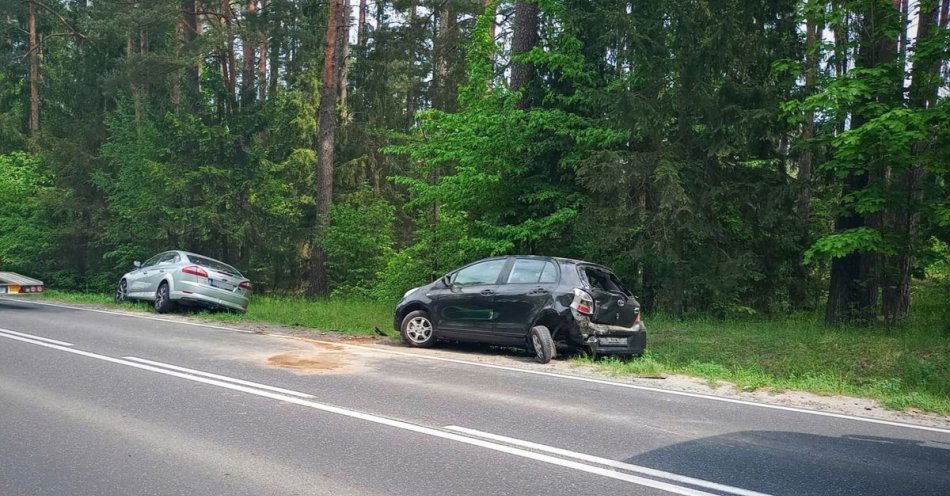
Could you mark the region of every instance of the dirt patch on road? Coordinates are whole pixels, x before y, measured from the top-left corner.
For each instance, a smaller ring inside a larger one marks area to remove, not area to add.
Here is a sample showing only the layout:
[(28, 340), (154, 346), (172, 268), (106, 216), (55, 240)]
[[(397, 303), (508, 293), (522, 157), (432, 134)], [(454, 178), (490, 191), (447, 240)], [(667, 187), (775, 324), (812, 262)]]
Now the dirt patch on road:
[(317, 373), (325, 371), (337, 370), (343, 365), (343, 361), (339, 356), (326, 354), (306, 356), (291, 352), (275, 355), (268, 358), (267, 362), (270, 366), (294, 369), (302, 372), (313, 373)]
[(372, 357), (364, 353), (355, 353), (346, 347), (331, 343), (323, 342), (314, 339), (297, 337), (298, 340), (308, 342), (311, 346), (311, 350), (291, 351), (267, 356), (265, 362), (267, 366), (290, 369), (299, 374), (312, 374), (354, 372), (362, 371), (368, 369)]

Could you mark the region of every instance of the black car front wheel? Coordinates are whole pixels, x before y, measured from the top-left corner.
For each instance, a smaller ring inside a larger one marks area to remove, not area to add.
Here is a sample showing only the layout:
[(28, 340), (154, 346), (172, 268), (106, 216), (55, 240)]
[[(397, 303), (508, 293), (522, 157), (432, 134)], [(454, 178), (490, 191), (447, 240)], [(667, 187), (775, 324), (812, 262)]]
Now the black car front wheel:
[(532, 327), (529, 336), (529, 343), (535, 355), (535, 360), (541, 363), (548, 363), (556, 356), (556, 347), (548, 328), (542, 325)]
[(435, 342), (435, 336), (434, 327), (428, 313), (422, 310), (418, 310), (409, 313), (403, 318), (400, 329), (403, 342), (414, 347), (431, 347)]

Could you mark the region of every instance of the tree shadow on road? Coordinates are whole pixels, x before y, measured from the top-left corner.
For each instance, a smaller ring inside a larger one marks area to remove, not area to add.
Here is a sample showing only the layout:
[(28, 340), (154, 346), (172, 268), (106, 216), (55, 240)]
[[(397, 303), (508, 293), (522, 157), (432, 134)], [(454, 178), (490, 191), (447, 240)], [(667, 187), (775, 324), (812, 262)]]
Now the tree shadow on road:
[(834, 495), (889, 496), (899, 495), (932, 496), (950, 496), (950, 442), (922, 441), (884, 437), (855, 435), (829, 436), (783, 431), (742, 431), (723, 435), (698, 439), (661, 448), (624, 460), (625, 462), (778, 496)]

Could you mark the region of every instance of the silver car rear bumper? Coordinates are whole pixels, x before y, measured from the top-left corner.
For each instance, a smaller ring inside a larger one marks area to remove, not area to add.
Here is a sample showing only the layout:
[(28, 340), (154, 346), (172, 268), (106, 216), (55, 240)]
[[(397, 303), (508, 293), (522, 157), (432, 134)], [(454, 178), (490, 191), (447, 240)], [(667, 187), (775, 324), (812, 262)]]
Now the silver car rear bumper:
[(242, 312), (246, 311), (249, 301), (248, 297), (240, 294), (233, 291), (229, 291), (187, 281), (177, 281), (177, 287), (171, 293), (171, 300), (188, 301), (213, 306), (218, 306), (240, 311)]

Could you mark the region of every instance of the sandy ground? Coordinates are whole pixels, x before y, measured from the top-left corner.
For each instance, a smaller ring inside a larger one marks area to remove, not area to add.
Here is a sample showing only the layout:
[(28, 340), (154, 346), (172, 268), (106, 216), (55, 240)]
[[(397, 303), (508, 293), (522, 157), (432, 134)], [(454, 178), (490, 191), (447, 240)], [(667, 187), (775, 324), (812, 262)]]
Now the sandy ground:
[[(327, 373), (338, 369), (348, 353), (363, 354), (374, 350), (413, 354), (421, 357), (434, 357), (606, 380), (654, 388), (702, 394), (791, 407), (950, 429), (950, 416), (942, 416), (915, 410), (895, 411), (884, 408), (876, 400), (836, 395), (822, 395), (800, 391), (777, 392), (764, 390), (744, 391), (725, 381), (712, 382), (707, 379), (681, 375), (670, 375), (643, 377), (613, 375), (591, 365), (561, 358), (546, 364), (538, 364), (523, 350), (464, 344), (447, 344), (428, 349), (411, 348), (402, 344), (396, 338), (377, 336), (355, 336), (309, 328), (253, 322), (226, 322), (210, 321), (190, 316), (172, 314), (152, 317), (170, 320), (214, 325), (309, 342), (314, 345), (314, 353), (287, 353), (266, 357), (266, 365), (291, 369), (301, 373)], [(65, 305), (141, 316), (143, 312), (123, 311), (97, 305), (69, 303)]]

